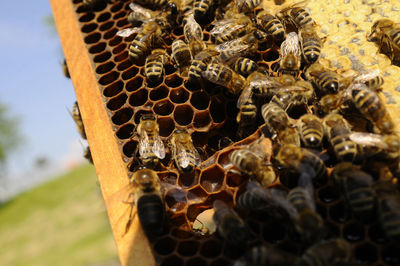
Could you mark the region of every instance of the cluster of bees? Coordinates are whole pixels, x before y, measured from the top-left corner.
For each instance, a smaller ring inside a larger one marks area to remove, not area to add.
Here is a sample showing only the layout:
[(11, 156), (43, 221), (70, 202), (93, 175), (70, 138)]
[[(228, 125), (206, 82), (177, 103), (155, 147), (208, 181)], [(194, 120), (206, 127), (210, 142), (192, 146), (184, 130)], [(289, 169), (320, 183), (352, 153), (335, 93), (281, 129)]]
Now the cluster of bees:
[[(260, 0), (187, 0), (176, 2), (164, 0), (141, 0), (129, 5), (132, 11), (127, 19), (134, 26), (120, 30), (117, 35), (124, 37), (136, 34), (129, 48), (129, 59), (136, 64), (144, 63), (145, 74), (149, 83), (158, 83), (163, 79), (165, 65), (172, 60), (182, 76), (189, 82), (200, 88), (209, 82), (225, 87), (224, 93), (236, 97), (238, 111), (236, 141), (246, 138), (261, 127), (263, 136), (250, 145), (233, 151), (228, 157), (239, 173), (249, 178), (246, 191), (238, 197), (236, 207), (245, 211), (266, 213), (292, 228), (309, 247), (300, 256), (266, 245), (247, 248), (245, 255), (237, 261), (237, 265), (347, 265), (352, 259), (352, 249), (345, 240), (332, 237), (315, 207), (314, 188), (325, 183), (330, 176), (342, 189), (348, 206), (360, 222), (367, 223), (376, 215), (386, 236), (393, 241), (400, 240), (400, 197), (393, 181), (399, 176), (400, 139), (396, 133), (394, 124), (379, 94), (385, 81), (378, 71), (370, 70), (347, 77), (328, 69), (318, 62), (324, 40), (316, 32), (317, 25), (304, 7), (304, 2), (284, 7), (274, 14), (260, 6)], [(146, 114), (142, 116), (134, 134), (139, 140), (136, 153), (139, 166), (130, 178), (135, 190), (135, 196), (127, 228), (133, 220), (132, 209), (135, 204), (143, 230), (149, 235), (158, 235), (163, 231), (166, 221), (162, 189), (163, 185), (156, 172), (169, 149), (179, 173), (192, 173), (201, 163), (201, 156), (186, 129), (178, 128), (173, 132), (167, 147), (160, 137), (156, 115)], [(255, 235), (237, 212), (221, 200), (213, 202), (214, 213), (213, 220), (221, 237), (231, 244), (244, 248)], [(395, 61), (399, 54), (400, 44), (400, 27), (387, 18), (374, 23), (368, 39), (377, 42), (380, 50)], [(279, 63), (272, 74), (251, 59), (258, 48), (272, 40), (280, 49)], [(171, 56), (167, 52), (165, 40), (182, 22), (185, 40), (177, 39), (172, 41)], [(279, 178), (282, 183), (285, 177), (296, 185), (288, 192), (270, 187)], [(212, 42), (204, 42), (203, 29), (207, 23)], [(272, 154), (267, 154), (266, 139), (273, 140)]]

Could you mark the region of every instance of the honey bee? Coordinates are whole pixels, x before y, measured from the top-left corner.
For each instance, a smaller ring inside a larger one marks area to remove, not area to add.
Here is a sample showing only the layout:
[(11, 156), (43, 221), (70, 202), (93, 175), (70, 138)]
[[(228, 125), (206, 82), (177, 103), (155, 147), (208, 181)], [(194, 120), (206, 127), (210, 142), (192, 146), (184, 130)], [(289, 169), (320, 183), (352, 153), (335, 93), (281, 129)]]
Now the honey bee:
[(370, 89), (376, 91), (380, 91), (383, 84), (384, 84), (384, 80), (382, 76), (379, 69), (375, 70), (371, 70), (362, 72), (357, 75), (352, 79), (352, 83), (360, 83), (364, 84)]
[(178, 68), (180, 69), (181, 73), (186, 71), (186, 67), (187, 68), (190, 66), (191, 62), (191, 55), (190, 50), (187, 44), (183, 41), (179, 39), (177, 39), (173, 41), (172, 46), (172, 57), (175, 61)]
[(140, 117), (140, 121), (137, 127), (137, 133), (139, 136), (139, 141), (138, 148), (141, 160), (144, 165), (148, 167), (153, 168), (159, 164), (159, 159), (163, 159), (165, 156), (165, 147), (159, 135), (159, 126), (156, 120), (156, 117), (152, 114), (145, 114)]
[(200, 155), (194, 146), (190, 134), (184, 129), (176, 129), (173, 134), (170, 141), (172, 149), (173, 158), (177, 167), (180, 172), (187, 173), (191, 172), (201, 163), (201, 159)]
[(75, 103), (73, 105), (71, 115), (76, 125), (76, 127), (80, 135), (83, 139), (87, 139), (84, 126), (81, 115), (79, 107), (77, 101), (75, 101)]
[(297, 77), (299, 74), (301, 62), (301, 49), (298, 36), (295, 32), (291, 32), (286, 35), (286, 39), (282, 43), (280, 47), (281, 57), (279, 61), (279, 67), (278, 72), (284, 74), (288, 74)]
[(302, 53), (305, 60), (308, 64), (312, 64), (316, 62), (320, 56), (321, 49), (322, 45), (322, 41), (320, 37), (318, 35), (315, 30), (315, 27), (311, 25), (306, 25), (308, 26), (302, 27), (299, 31), (299, 36), (301, 47)]
[[(133, 187), (133, 192), (129, 193), (129, 197), (135, 197), (133, 202), (124, 201), (131, 205), (131, 209), (128, 221), (126, 225), (125, 232), (127, 232), (137, 212), (142, 227), (146, 234), (151, 235), (157, 235), (161, 234), (164, 228), (165, 219), (166, 219), (164, 202), (163, 202), (161, 190), (161, 183), (157, 174), (155, 171), (147, 168), (142, 168), (135, 171), (131, 177), (130, 182)], [(137, 210), (133, 214), (133, 207), (136, 206)]]
[(334, 239), (324, 240), (319, 242), (315, 244), (306, 250), (299, 260), (298, 265), (307, 266), (332, 265), (345, 265), (351, 261), (352, 257), (352, 249), (350, 244), (346, 241), (340, 238), (332, 238)]
[(236, 118), (236, 120), (238, 124), (237, 134), (238, 138), (242, 139), (245, 138), (253, 133), (257, 128), (257, 114), (258, 110), (257, 106), (252, 98), (249, 98), (247, 101), (240, 105), (238, 114)]
[(234, 63), (233, 64), (233, 70), (234, 70), (241, 75), (246, 76), (257, 70), (258, 66), (257, 63), (252, 60), (248, 58), (242, 57), (238, 57)]
[(207, 66), (206, 70), (202, 72), (202, 77), (218, 85), (226, 87), (230, 93), (237, 95), (241, 92), (245, 84), (246, 80), (240, 75), (227, 66), (221, 63), (212, 63)]
[(145, 74), (148, 80), (152, 82), (157, 82), (163, 77), (164, 73), (164, 66), (167, 62), (168, 60), (168, 56), (167, 52), (163, 49), (154, 49), (150, 55), (146, 57), (145, 66)]
[(397, 242), (400, 238), (400, 198), (397, 191), (395, 186), (393, 184), (386, 181), (378, 181), (374, 184), (374, 188), (377, 195), (378, 203), (378, 215), (379, 221), (383, 230), (388, 238), (395, 239)]
[(168, 2), (168, 0), (139, 0), (135, 2), (139, 3), (138, 4), (146, 6), (150, 8), (154, 8), (158, 9), (164, 7), (165, 7)]
[(392, 120), (384, 104), (377, 94), (377, 93), (370, 89), (365, 85), (361, 83), (357, 83), (350, 86), (349, 88), (353, 102), (356, 107), (363, 116), (372, 122), (379, 131), (384, 134), (390, 134), (394, 132), (394, 125)]
[(253, 234), (240, 217), (233, 209), (227, 206), (222, 200), (217, 200), (213, 202), (213, 207), (215, 211), (213, 216), (213, 220), (216, 224), (218, 233), (227, 241), (232, 244), (238, 246), (243, 246), (251, 238)]
[(185, 17), (184, 32), (185, 39), (189, 46), (192, 57), (195, 57), (195, 55), (206, 48), (206, 46), (204, 42), (203, 41), (203, 32), (201, 27), (195, 20), (192, 12)]
[(265, 150), (261, 144), (264, 138), (260, 138), (259, 140), (252, 144), (247, 148), (242, 149), (233, 151), (229, 156), (230, 160), (234, 166), (244, 173), (258, 180), (263, 186), (267, 186), (271, 184), (275, 181), (276, 177), (275, 173), (272, 167), (267, 164), (266, 161), (268, 155)]
[(215, 47), (215, 50), (219, 52), (220, 54), (219, 56), (222, 61), (226, 61), (230, 60), (239, 56), (244, 56), (248, 54), (257, 49), (258, 45), (257, 39), (254, 33), (250, 33), (240, 37), (220, 44)]
[(215, 42), (219, 44), (232, 40), (249, 32), (250, 27), (252, 24), (250, 18), (243, 14), (236, 13), (231, 17), (227, 18), (211, 23), (214, 27), (210, 32), (211, 37), (215, 40)]
[(278, 42), (282, 42), (286, 37), (285, 29), (283, 25), (280, 20), (265, 10), (262, 10), (262, 11), (258, 13), (256, 17), (257, 25), (262, 29), (268, 34), (273, 36)]
[(317, 102), (318, 114), (322, 116), (324, 116), (331, 113), (332, 112), (337, 111), (340, 106), (341, 99), (339, 95), (337, 94), (326, 94)]
[(298, 122), (298, 127), (301, 139), (305, 146), (311, 148), (317, 148), (321, 146), (324, 134), (324, 129), (322, 124), (319, 118), (316, 116), (312, 114), (303, 114), (305, 115), (301, 116)]
[(339, 75), (335, 73), (335, 72), (325, 68), (319, 63), (317, 62), (309, 66), (305, 73), (306, 79), (311, 82), (324, 94), (334, 94), (338, 92), (339, 86)]
[(199, 22), (203, 19), (205, 18), (208, 13), (211, 6), (213, 5), (214, 1), (215, 0), (194, 0), (193, 2), (193, 6), (194, 18)]
[(66, 78), (70, 79), (71, 78), (70, 75), (67, 63), (65, 57), (62, 63), (61, 62), (63, 74)]
[(244, 260), (250, 265), (255, 266), (263, 266), (284, 265), (297, 265), (298, 257), (292, 254), (277, 248), (272, 247), (264, 245), (259, 245), (252, 248), (246, 252), (244, 256)]
[(84, 7), (91, 9), (95, 8), (97, 5), (103, 2), (108, 2), (105, 0), (83, 0), (82, 3)]
[(196, 54), (196, 55), (192, 61), (189, 70), (188, 74), (190, 82), (199, 83), (201, 80), (202, 76), (202, 72), (206, 70), (208, 64), (212, 61), (213, 57), (214, 57), (219, 54), (218, 52), (212, 49), (206, 49)]
[(326, 167), (324, 163), (319, 156), (306, 149), (297, 146), (292, 144), (285, 144), (280, 146), (276, 154), (275, 158), (279, 164), (288, 169), (297, 173), (310, 176), (312, 179), (317, 181), (325, 179), (327, 172)]
[(343, 162), (335, 166), (332, 176), (334, 177), (336, 183), (340, 184), (342, 186), (346, 200), (357, 218), (364, 222), (368, 221), (375, 215), (376, 199), (375, 193), (372, 187), (373, 177), (352, 164), (347, 162)]
[(340, 160), (352, 162), (356, 160), (358, 155), (358, 151), (357, 146), (350, 138), (351, 131), (348, 122), (339, 114), (335, 113), (331, 113), (324, 118), (323, 123), (327, 137), (334, 150), (336, 157)]
[(303, 0), (303, 1), (296, 3), (284, 8), (278, 12), (277, 16), (284, 22), (286, 28), (287, 27), (289, 26), (286, 24), (291, 24), (295, 26), (298, 30), (304, 27), (309, 26), (315, 26), (316, 24), (309, 13), (305, 10), (305, 6), (308, 1), (309, 0)]
[(312, 99), (314, 95), (314, 91), (311, 83), (303, 80), (298, 80), (293, 85), (281, 87), (275, 93), (271, 100), (279, 105), (283, 109), (288, 112), (292, 107), (297, 106), (303, 105), (307, 110), (308, 108), (307, 103)]
[(90, 148), (88, 145), (84, 151), (83, 155), (85, 159), (87, 159), (89, 163), (93, 164), (93, 161), (91, 153)]
[(299, 135), (296, 129), (292, 123), (291, 123), (287, 114), (279, 105), (273, 102), (269, 102), (271, 103), (266, 104), (261, 107), (261, 113), (272, 136), (272, 140), (277, 139), (279, 143), (284, 144), (293, 144), (296, 146), (300, 146), (300, 140)]
[(376, 21), (373, 25), (371, 29), (371, 33), (366, 37), (368, 37), (368, 41), (372, 41), (377, 43), (379, 47), (379, 52), (383, 53), (390, 57), (391, 61), (398, 61), (398, 57), (400, 56), (400, 23), (395, 23), (389, 19), (381, 19)]
[(250, 12), (259, 5), (262, 1), (263, 0), (235, 0), (235, 5), (238, 11), (238, 12), (242, 13), (246, 13)]

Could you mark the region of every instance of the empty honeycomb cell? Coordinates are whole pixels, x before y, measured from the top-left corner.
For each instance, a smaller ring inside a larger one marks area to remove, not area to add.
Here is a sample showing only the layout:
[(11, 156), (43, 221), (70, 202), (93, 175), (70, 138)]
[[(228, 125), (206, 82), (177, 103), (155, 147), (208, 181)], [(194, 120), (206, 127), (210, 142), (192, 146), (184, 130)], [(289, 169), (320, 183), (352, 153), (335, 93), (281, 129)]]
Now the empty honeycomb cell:
[(131, 66), (132, 66), (132, 64), (129, 59), (125, 59), (127, 60), (121, 62), (121, 63), (118, 64), (117, 68), (120, 72), (121, 71), (125, 70)]
[(155, 252), (156, 252), (161, 255), (168, 255), (174, 252), (175, 249), (177, 244), (177, 241), (170, 237), (165, 237), (161, 239), (160, 239), (155, 243), (154, 248)]
[(125, 93), (122, 93), (110, 99), (107, 103), (107, 108), (112, 111), (115, 110), (119, 109), (121, 107), (125, 104), (128, 97), (127, 96)]
[(263, 230), (263, 237), (265, 241), (272, 243), (277, 243), (285, 239), (286, 237), (286, 225), (281, 222), (276, 221), (272, 221), (265, 224), (264, 223)]
[(114, 124), (116, 125), (120, 125), (124, 124), (130, 120), (133, 115), (133, 110), (130, 108), (123, 108), (114, 113), (114, 114), (111, 119)]
[(123, 145), (123, 154), (128, 157), (133, 157), (137, 147), (137, 142), (133, 140), (131, 140), (127, 142)]
[(112, 52), (113, 54), (117, 54), (125, 50), (127, 46), (127, 44), (123, 43), (119, 45), (114, 48), (113, 48)]
[(93, 31), (97, 28), (97, 24), (95, 23), (91, 23), (89, 24), (84, 24), (86, 25), (82, 26), (81, 31), (85, 33), (89, 33)]
[(126, 12), (125, 11), (121, 11), (113, 15), (113, 20), (116, 20), (122, 18), (126, 16)]
[(127, 25), (128, 24), (130, 23), (125, 19), (122, 19), (118, 21), (117, 22), (116, 24), (117, 28), (121, 28)]
[(207, 132), (193, 132), (191, 136), (192, 136), (192, 139), (195, 146), (203, 146), (207, 144), (208, 142), (209, 133)]
[(228, 172), (226, 178), (226, 182), (228, 186), (233, 187), (237, 187), (243, 184), (244, 184), (245, 180), (246, 180), (243, 175), (233, 172)]
[[(190, 240), (186, 240), (188, 241), (183, 241), (179, 243), (178, 248), (178, 253), (183, 256), (192, 256), (196, 254), (200, 246), (200, 244), (198, 241)], [(193, 264), (189, 264), (187, 265), (191, 265)]]
[(390, 244), (392, 245), (384, 246), (381, 251), (382, 260), (386, 263), (390, 265), (400, 265), (400, 249), (399, 245), (394, 244)]
[(98, 66), (96, 69), (96, 73), (98, 74), (102, 74), (106, 73), (110, 71), (115, 67), (115, 63), (114, 63), (110, 61), (108, 62), (107, 62)]
[(171, 134), (175, 128), (175, 125), (173, 120), (169, 117), (160, 117), (158, 118), (158, 122), (160, 129), (159, 134), (163, 137), (167, 137), (171, 135)]
[(187, 202), (186, 199), (186, 192), (181, 189), (174, 188), (169, 190), (168, 191), (165, 196), (165, 201), (167, 205), (172, 211), (177, 212), (183, 210), (185, 207)]
[(129, 104), (132, 106), (140, 106), (147, 102), (148, 98), (148, 91), (145, 89), (143, 88), (136, 91), (130, 95), (129, 100)]
[(184, 126), (190, 124), (193, 118), (193, 109), (188, 105), (177, 105), (174, 112), (174, 119), (177, 124)]
[(95, 56), (93, 60), (96, 63), (102, 63), (106, 61), (111, 58), (111, 53), (107, 51), (105, 52), (104, 52)]
[(183, 230), (179, 228), (175, 228), (171, 230), (171, 235), (176, 238), (181, 239), (188, 239), (192, 238), (193, 234), (190, 232)]
[(194, 116), (193, 124), (194, 128), (201, 130), (202, 129), (207, 130), (207, 129), (211, 122), (211, 119), (208, 111), (205, 111), (201, 112), (197, 112)]
[(331, 219), (339, 223), (343, 223), (345, 222), (347, 217), (346, 212), (346, 207), (343, 201), (340, 201), (329, 208), (329, 214)]
[(178, 37), (183, 35), (183, 27), (177, 27), (173, 29), (172, 34), (173, 34)]
[(101, 38), (101, 34), (97, 32), (94, 32), (90, 34), (85, 37), (84, 40), (86, 44), (90, 44), (97, 43), (100, 39)]
[(108, 12), (107, 12), (100, 14), (97, 18), (97, 22), (101, 23), (102, 22), (106, 21), (111, 18), (111, 14)]
[(175, 255), (171, 255), (173, 256), (168, 256), (168, 257), (164, 259), (160, 265), (163, 266), (183, 266), (183, 260), (179, 257)]
[(172, 102), (177, 103), (183, 103), (187, 101), (189, 97), (189, 92), (182, 87), (178, 87), (180, 88), (170, 90), (170, 96), (169, 96)]
[(89, 53), (94, 54), (96, 54), (104, 51), (106, 47), (106, 43), (102, 42), (101, 42), (99, 43), (98, 43), (92, 46), (88, 49)]
[(208, 105), (209, 105), (210, 99), (209, 95), (204, 91), (197, 91), (193, 92), (190, 99), (190, 104), (191, 102), (192, 106), (199, 110), (203, 110), (207, 109)]
[(218, 256), (221, 252), (222, 250), (222, 246), (220, 242), (214, 239), (209, 239), (203, 243), (200, 250), (200, 254), (205, 257), (208, 258), (214, 258)]
[(357, 262), (363, 264), (370, 264), (376, 262), (378, 259), (378, 252), (377, 248), (374, 245), (367, 243), (358, 246), (354, 248), (354, 256)]
[(79, 18), (79, 22), (88, 22), (92, 20), (95, 16), (93, 13), (88, 13), (83, 15)]
[(104, 88), (103, 93), (104, 96), (107, 97), (112, 97), (118, 94), (122, 91), (124, 85), (122, 81), (117, 81), (113, 83)]
[(102, 76), (99, 80), (99, 84), (103, 85), (107, 85), (110, 84), (115, 81), (119, 78), (119, 72), (115, 71), (110, 72)]
[[(114, 57), (114, 59), (116, 62), (120, 62), (128, 58), (128, 51), (124, 50), (126, 51), (124, 51)], [(137, 64), (136, 64), (136, 65), (140, 66)]]
[(169, 87), (174, 88), (181, 86), (183, 82), (183, 79), (176, 74), (172, 74), (172, 75), (167, 76), (165, 80), (165, 84)]
[(386, 239), (385, 234), (380, 224), (374, 224), (369, 227), (368, 232), (370, 240), (371, 240), (376, 243), (381, 244), (386, 242)]
[(338, 199), (340, 196), (340, 192), (338, 188), (335, 186), (331, 185), (320, 189), (318, 192), (318, 196), (321, 201), (325, 203), (331, 203)]
[(209, 107), (210, 113), (212, 118), (215, 123), (220, 123), (224, 121), (225, 119), (225, 105), (223, 101), (219, 98), (218, 97), (214, 97), (211, 101), (210, 108)]
[(354, 242), (363, 241), (365, 236), (364, 233), (364, 226), (358, 223), (354, 222), (352, 223), (347, 223), (344, 227), (343, 232), (343, 236), (350, 242)]
[(197, 182), (199, 174), (199, 170), (197, 169), (196, 168), (193, 172), (185, 173), (180, 173), (178, 181), (178, 185), (185, 188), (189, 188), (195, 185)]
[(177, 69), (173, 66), (175, 65), (170, 64), (166, 64), (164, 67), (165, 75), (167, 76), (172, 74), (175, 73)]
[(200, 175), (200, 185), (209, 193), (213, 193), (218, 192), (221, 188), (223, 184), (224, 178), (224, 170), (218, 166), (216, 165), (214, 166), (209, 168), (203, 171)]
[(279, 51), (274, 50), (270, 50), (270, 51), (264, 53), (263, 56), (264, 61), (269, 62), (275, 61), (278, 60), (279, 56), (280, 56), (278, 52)]
[[(189, 202), (200, 202), (205, 201), (208, 195), (206, 191), (200, 186), (196, 186), (190, 189), (189, 188), (187, 197)], [(191, 182), (194, 183), (196, 182)]]
[(227, 169), (232, 166), (232, 163), (229, 157), (230, 153), (234, 151), (232, 150), (226, 150), (228, 151), (221, 152), (218, 157), (218, 164), (224, 168), (225, 169)]
[(150, 99), (153, 101), (157, 101), (166, 98), (168, 96), (169, 90), (167, 87), (162, 85), (157, 88), (151, 90), (150, 95)]
[(152, 114), (152, 111), (150, 110), (141, 110), (137, 111), (134, 115), (134, 121), (136, 125), (138, 125), (140, 121), (140, 117), (145, 114)]
[(121, 126), (116, 132), (116, 136), (120, 139), (128, 139), (132, 137), (135, 127), (133, 124), (128, 124)]
[(109, 41), (109, 45), (111, 46), (115, 46), (121, 43), (122, 41), (122, 37), (118, 36), (116, 36), (110, 40)]
[[(141, 76), (137, 76), (131, 80), (128, 82), (127, 82), (125, 87), (127, 91), (132, 92), (137, 90), (142, 87), (143, 83), (143, 79)], [(133, 73), (131, 72), (136, 72), (139, 70), (135, 67), (134, 67), (125, 72), (121, 75), (130, 75)]]
[(226, 105), (226, 107), (227, 113), (226, 111), (227, 116), (234, 119), (235, 121), (237, 116), (238, 110), (238, 109), (236, 105), (237, 105), (237, 101), (228, 101)]
[(174, 105), (167, 99), (166, 99), (156, 103), (155, 104), (153, 109), (156, 114), (164, 116), (171, 114), (174, 108)]
[(114, 37), (118, 30), (116, 28), (112, 28), (114, 29), (111, 29), (108, 31), (104, 33), (103, 38), (107, 40), (108, 39), (112, 39), (110, 38)]
[(226, 259), (220, 258), (216, 260), (215, 260), (208, 265), (210, 266), (226, 266), (231, 265)]
[(113, 21), (109, 21), (107, 22), (106, 22), (100, 25), (100, 28), (99, 26), (100, 31), (104, 31), (110, 29), (114, 24), (114, 22)]
[[(112, 11), (110, 12), (116, 12), (120, 11), (123, 7), (123, 4), (125, 3), (118, 1), (114, 3), (110, 10)], [(124, 11), (125, 15), (127, 14)], [(114, 18), (115, 20), (115, 17)]]
[(140, 84), (139, 88), (141, 86), (143, 82), (143, 78), (140, 76), (139, 76), (135, 77), (139, 71), (140, 70), (136, 67), (133, 67), (123, 72), (121, 76), (123, 80), (128, 80), (134, 77), (134, 79), (129, 82), (137, 83), (136, 84), (136, 85)]

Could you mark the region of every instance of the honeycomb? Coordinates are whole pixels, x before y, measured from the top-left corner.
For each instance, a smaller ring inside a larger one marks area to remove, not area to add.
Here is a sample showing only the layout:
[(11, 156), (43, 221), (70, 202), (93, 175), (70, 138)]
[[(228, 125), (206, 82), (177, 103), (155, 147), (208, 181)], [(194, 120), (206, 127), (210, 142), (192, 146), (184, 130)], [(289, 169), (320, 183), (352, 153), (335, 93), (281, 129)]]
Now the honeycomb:
[[(143, 113), (156, 113), (162, 139), (166, 144), (175, 128), (186, 127), (191, 135), (195, 146), (203, 149), (209, 157), (193, 174), (180, 174), (173, 165), (170, 152), (163, 161), (158, 173), (162, 181), (175, 185), (173, 189), (167, 190), (164, 195), (169, 223), (162, 235), (150, 239), (157, 264), (164, 266), (170, 265), (211, 266), (229, 265), (242, 256), (244, 251), (230, 245), (215, 234), (202, 235), (192, 231), (192, 225), (199, 214), (212, 207), (212, 202), (219, 198), (233, 206), (238, 196), (245, 190), (246, 178), (229, 170), (233, 168), (228, 156), (232, 151), (255, 141), (262, 133), (260, 129), (247, 138), (225, 147), (219, 147), (228, 138), (235, 139), (237, 110), (236, 105), (237, 97), (229, 94), (221, 87), (208, 82), (201, 88), (188, 82), (170, 62), (166, 65), (164, 79), (157, 83), (149, 83), (145, 78), (143, 63), (133, 64), (128, 57), (128, 48), (135, 35), (123, 38), (116, 35), (118, 30), (128, 27), (129, 1), (100, 2), (91, 10), (85, 7), (81, 0), (73, 0), (83, 39), (86, 44), (115, 134), (124, 161), (131, 175), (137, 165), (134, 155), (138, 142), (134, 132)], [(400, 88), (396, 83), (400, 69), (392, 65), (386, 56), (378, 54), (376, 45), (365, 40), (373, 21), (383, 16), (400, 21), (400, 4), (388, 1), (346, 0), (327, 1), (309, 0), (306, 5), (318, 25), (320, 36), (327, 36), (320, 59), (325, 66), (343, 73), (375, 67), (380, 69), (385, 77), (385, 90), (383, 94), (396, 125), (399, 125), (399, 104), (395, 101), (399, 99)], [(400, 265), (400, 247), (386, 239), (377, 221), (362, 225), (346, 207), (340, 188), (329, 179), (315, 190), (317, 210), (334, 237), (342, 237), (351, 244), (354, 256), (352, 264), (377, 265)], [(267, 243), (299, 255), (306, 249), (292, 238), (288, 238), (289, 230), (272, 219), (251, 214), (246, 216), (246, 222), (257, 235), (249, 246), (261, 243)], [(272, 73), (276, 68), (279, 56), (278, 47), (270, 42), (260, 46), (252, 59)], [(168, 53), (171, 54), (171, 44), (173, 39), (184, 39), (182, 26), (174, 29), (166, 39)], [(282, 179), (273, 185), (287, 189), (295, 186)], [(209, 26), (204, 26), (204, 40), (210, 43)], [(264, 1), (263, 5), (271, 9), (281, 8), (270, 1)]]

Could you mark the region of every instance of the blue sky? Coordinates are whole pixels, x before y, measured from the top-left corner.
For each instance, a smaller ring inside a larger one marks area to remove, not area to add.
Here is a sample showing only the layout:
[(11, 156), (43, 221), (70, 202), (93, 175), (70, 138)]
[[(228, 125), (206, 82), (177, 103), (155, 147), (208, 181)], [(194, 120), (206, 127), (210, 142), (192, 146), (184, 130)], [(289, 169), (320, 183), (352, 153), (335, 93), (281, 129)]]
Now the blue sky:
[[(31, 169), (34, 159), (38, 156), (44, 156), (49, 158), (58, 165), (61, 161), (80, 156), (82, 148), (79, 144), (79, 137), (72, 119), (66, 109), (71, 109), (75, 96), (71, 81), (65, 78), (62, 73), (60, 64), (63, 58), (62, 49), (57, 35), (51, 32), (44, 22), (44, 18), (52, 13), (49, 0), (19, 1), (3, 1), (0, 13), (0, 102), (5, 103), (9, 106), (12, 114), (21, 117), (21, 132), (26, 139), (23, 144), (10, 160), (10, 180), (16, 180), (16, 175), (27, 172)], [(31, 177), (25, 176), (26, 180)]]

